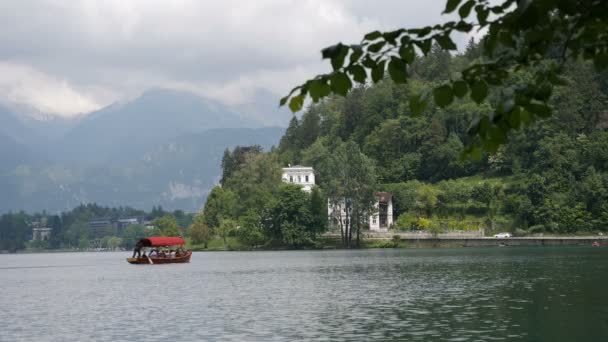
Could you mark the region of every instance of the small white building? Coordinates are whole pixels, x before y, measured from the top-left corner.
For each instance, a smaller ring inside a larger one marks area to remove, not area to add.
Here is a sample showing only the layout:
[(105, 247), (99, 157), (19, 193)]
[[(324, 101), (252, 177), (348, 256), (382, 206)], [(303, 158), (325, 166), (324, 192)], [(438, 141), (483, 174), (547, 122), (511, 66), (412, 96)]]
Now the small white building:
[[(374, 209), (373, 213), (369, 215), (368, 222), (369, 231), (384, 232), (388, 232), (389, 227), (393, 225), (393, 211), (392, 194), (387, 192), (376, 192), (375, 196), (377, 200), (374, 204)], [(350, 217), (350, 213), (347, 214), (345, 210), (345, 199), (332, 203), (328, 198), (328, 218), (330, 226), (339, 227), (339, 219), (344, 226)], [(340, 211), (339, 215), (337, 211)]]
[(315, 177), (313, 168), (311, 167), (297, 165), (288, 167), (282, 169), (282, 181), (286, 183), (290, 183), (295, 184), (302, 186), (302, 190), (309, 193), (312, 191), (312, 188), (315, 184)]
[(52, 228), (48, 227), (34, 227), (32, 230), (32, 241), (46, 241), (50, 239)]
[(388, 228), (393, 225), (393, 211), (392, 194), (387, 192), (376, 192), (375, 195), (377, 199), (376, 203), (374, 205), (375, 209), (373, 214), (369, 217), (369, 227), (370, 231), (375, 231), (384, 232), (388, 231)]

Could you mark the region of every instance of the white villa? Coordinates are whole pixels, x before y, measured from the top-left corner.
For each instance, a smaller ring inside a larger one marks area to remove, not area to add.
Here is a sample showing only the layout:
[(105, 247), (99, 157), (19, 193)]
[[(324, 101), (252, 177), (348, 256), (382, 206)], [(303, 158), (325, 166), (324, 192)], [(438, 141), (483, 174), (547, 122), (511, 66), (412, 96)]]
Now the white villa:
[(297, 165), (295, 166), (290, 166), (282, 169), (282, 180), (283, 182), (296, 184), (302, 186), (302, 190), (309, 193), (312, 191), (312, 188), (315, 184), (315, 177), (313, 168), (311, 167)]
[(392, 194), (387, 192), (378, 192), (374, 194), (376, 195), (377, 201), (374, 205), (375, 209), (373, 214), (369, 217), (369, 227), (370, 231), (375, 231), (384, 232), (388, 231), (388, 228), (393, 225), (393, 211)]
[(50, 239), (52, 228), (48, 227), (34, 227), (32, 230), (32, 241), (45, 241)]
[[(377, 200), (374, 206), (374, 212), (368, 217), (369, 230), (377, 232), (387, 232), (389, 227), (393, 224), (393, 211), (392, 194), (387, 192), (376, 192), (375, 196)], [(328, 200), (328, 217), (330, 226), (337, 227), (339, 223), (338, 219), (344, 224), (349, 217), (345, 210), (344, 199), (335, 204)], [(341, 211), (339, 217), (335, 211), (337, 210)]]
[[(387, 192), (375, 192), (376, 201), (373, 212), (368, 218), (369, 230), (379, 232), (387, 232), (389, 227), (393, 225), (393, 209), (392, 194)], [(282, 169), (282, 182), (300, 185), (303, 191), (310, 193), (315, 184), (314, 168), (307, 166), (296, 165), (287, 167)], [(344, 199), (336, 203), (332, 203), (328, 198), (328, 217), (330, 226), (338, 226), (338, 218), (343, 224), (350, 216), (345, 211)], [(340, 210), (339, 219), (336, 211)]]

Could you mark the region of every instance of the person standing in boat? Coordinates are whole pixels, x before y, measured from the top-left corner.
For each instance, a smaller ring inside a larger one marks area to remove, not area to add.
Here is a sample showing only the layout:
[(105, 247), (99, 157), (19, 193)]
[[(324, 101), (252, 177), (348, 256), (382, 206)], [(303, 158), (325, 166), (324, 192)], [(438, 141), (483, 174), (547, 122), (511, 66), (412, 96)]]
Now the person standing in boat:
[(138, 241), (135, 246), (134, 249), (132, 258), (135, 258), (136, 253), (137, 255), (137, 257), (140, 258), (141, 256), (141, 248), (143, 247), (143, 243), (140, 241)]

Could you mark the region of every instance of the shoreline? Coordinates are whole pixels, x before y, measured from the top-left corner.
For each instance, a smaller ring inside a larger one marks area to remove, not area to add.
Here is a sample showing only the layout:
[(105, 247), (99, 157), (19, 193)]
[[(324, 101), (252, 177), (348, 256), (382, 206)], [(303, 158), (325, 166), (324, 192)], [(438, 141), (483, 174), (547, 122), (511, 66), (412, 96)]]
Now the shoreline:
[[(600, 246), (608, 246), (608, 236), (578, 236), (574, 237), (553, 236), (549, 237), (518, 237), (504, 238), (482, 237), (437, 237), (401, 238), (397, 239), (386, 237), (365, 237), (360, 247), (354, 247), (349, 249), (368, 249), (389, 248), (401, 249), (414, 248), (441, 248), (486, 247), (504, 247), (509, 246), (513, 247), (522, 246), (526, 247), (573, 246), (591, 246), (594, 242), (598, 242)], [(294, 250), (333, 250), (348, 249), (341, 246), (339, 236), (324, 236), (319, 248), (310, 247), (298, 248), (281, 247), (277, 248), (237, 248), (231, 247), (227, 249), (219, 248), (200, 248), (203, 246), (188, 246), (190, 250), (197, 252), (236, 251), (271, 251)], [(14, 252), (0, 251), (0, 254), (27, 254), (50, 253), (68, 253), (91, 252), (97, 253), (112, 252), (131, 252), (126, 250), (108, 250), (47, 249), (43, 250), (21, 250)]]

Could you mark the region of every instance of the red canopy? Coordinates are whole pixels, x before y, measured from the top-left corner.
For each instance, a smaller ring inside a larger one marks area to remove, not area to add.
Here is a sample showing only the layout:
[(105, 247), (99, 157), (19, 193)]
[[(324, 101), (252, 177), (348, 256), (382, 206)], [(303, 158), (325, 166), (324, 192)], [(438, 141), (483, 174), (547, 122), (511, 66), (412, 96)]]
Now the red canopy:
[(185, 241), (180, 237), (153, 236), (154, 237), (149, 237), (141, 239), (140, 242), (146, 247), (172, 246), (179, 245), (185, 245)]

